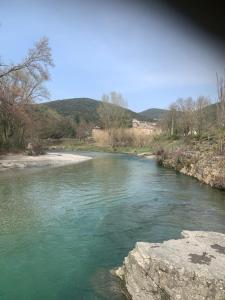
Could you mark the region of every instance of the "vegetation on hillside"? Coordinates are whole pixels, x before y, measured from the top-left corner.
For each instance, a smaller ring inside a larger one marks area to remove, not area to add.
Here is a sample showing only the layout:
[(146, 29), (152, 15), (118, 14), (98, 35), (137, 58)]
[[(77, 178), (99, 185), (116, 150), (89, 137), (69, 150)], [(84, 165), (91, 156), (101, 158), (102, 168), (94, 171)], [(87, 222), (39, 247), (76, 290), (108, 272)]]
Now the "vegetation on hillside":
[(153, 120), (161, 120), (165, 114), (166, 113), (169, 111), (165, 109), (154, 108), (150, 108), (150, 109), (145, 110), (139, 113), (142, 116), (148, 119)]
[[(72, 99), (57, 100), (44, 103), (41, 105), (45, 105), (52, 109), (53, 109), (63, 116), (71, 117), (77, 124), (81, 121), (84, 121), (88, 123), (92, 123), (98, 126), (102, 123), (100, 121), (100, 117), (98, 113), (98, 109), (102, 102), (103, 101), (100, 101), (88, 98), (74, 98)], [(126, 113), (131, 121), (134, 118), (140, 120), (147, 121), (152, 119), (147, 117), (146, 117), (134, 112), (126, 107), (124, 107), (124, 113)]]
[(41, 104), (44, 106), (50, 108), (54, 110), (58, 113), (63, 116), (69, 117), (75, 121), (78, 125), (81, 121), (84, 121), (98, 125), (99, 123), (99, 117), (97, 113), (97, 109), (100, 104), (100, 101), (95, 100), (87, 98), (73, 98), (75, 99), (71, 99), (57, 100), (48, 102)]

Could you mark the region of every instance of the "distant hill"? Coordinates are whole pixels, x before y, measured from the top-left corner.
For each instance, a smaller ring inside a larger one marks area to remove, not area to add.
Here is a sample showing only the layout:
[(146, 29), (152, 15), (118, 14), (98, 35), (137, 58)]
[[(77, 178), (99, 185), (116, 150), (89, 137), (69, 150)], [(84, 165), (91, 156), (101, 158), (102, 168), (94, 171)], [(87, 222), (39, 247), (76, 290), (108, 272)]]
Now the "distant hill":
[[(96, 125), (100, 124), (99, 116), (97, 111), (101, 101), (96, 100), (88, 98), (74, 98), (72, 99), (58, 100), (46, 102), (41, 104), (42, 106), (46, 106), (56, 112), (60, 115), (72, 118), (77, 124), (81, 120), (85, 120), (85, 121), (94, 123)], [(162, 119), (164, 115), (169, 111), (165, 109), (152, 108), (138, 113), (128, 109), (125, 109), (130, 117), (130, 120), (135, 119), (142, 121), (151, 121), (158, 120)], [(216, 104), (212, 104), (206, 107), (207, 114), (207, 118), (213, 121), (216, 119)]]
[(139, 113), (139, 115), (143, 116), (144, 117), (149, 119), (160, 120), (165, 113), (169, 111), (165, 109), (151, 108), (152, 109), (148, 109)]
[[(52, 109), (53, 109), (58, 113), (64, 116), (68, 116), (72, 118), (77, 122), (78, 122), (82, 119), (88, 122), (92, 122), (97, 125), (98, 123), (99, 125), (99, 116), (97, 112), (98, 107), (101, 103), (101, 101), (96, 100), (88, 98), (72, 98), (74, 99), (57, 100), (43, 103), (42, 105), (45, 105)], [(147, 121), (151, 119), (146, 116), (140, 114), (132, 111), (133, 110), (126, 109), (126, 110), (132, 120), (134, 118), (143, 121)]]
[(98, 122), (99, 118), (98, 119), (97, 109), (100, 103), (100, 101), (88, 98), (73, 98), (75, 99), (71, 99), (57, 100), (44, 103), (43, 104), (54, 110), (60, 114), (66, 116), (72, 117), (76, 122), (78, 122), (82, 119), (88, 122)]
[[(159, 120), (163, 118), (163, 116), (170, 110), (162, 109), (152, 108), (147, 110), (146, 110), (139, 113), (141, 115), (147, 118), (152, 119)], [(217, 104), (215, 103), (209, 105), (204, 108), (206, 114), (207, 120), (211, 122), (215, 122), (216, 121), (217, 111)]]

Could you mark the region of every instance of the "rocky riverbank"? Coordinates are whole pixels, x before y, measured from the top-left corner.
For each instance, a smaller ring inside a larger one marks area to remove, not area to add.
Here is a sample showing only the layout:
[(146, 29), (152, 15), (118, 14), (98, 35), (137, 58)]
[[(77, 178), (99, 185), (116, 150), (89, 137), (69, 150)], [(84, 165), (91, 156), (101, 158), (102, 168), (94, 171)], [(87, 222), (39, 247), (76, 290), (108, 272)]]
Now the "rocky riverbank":
[(169, 152), (165, 153), (165, 152), (160, 153), (157, 157), (159, 163), (165, 167), (173, 168), (178, 171), (186, 175), (194, 177), (200, 181), (209, 185), (213, 187), (221, 189), (225, 189), (225, 155), (220, 155), (214, 150), (212, 146), (202, 145), (195, 147), (191, 146), (187, 147), (179, 148), (174, 151)]
[(220, 233), (196, 231), (182, 231), (182, 239), (176, 240), (171, 240), (161, 243), (148, 243), (138, 242), (134, 250), (131, 251), (125, 259), (123, 266), (117, 269), (114, 273), (124, 282), (132, 300), (204, 300), (225, 300), (225, 235)]
[(93, 158), (85, 156), (63, 153), (47, 153), (47, 154), (36, 156), (30, 156), (23, 154), (12, 155), (12, 154), (5, 155), (0, 157), (0, 171), (9, 170), (7, 169), (21, 168), (19, 169), (30, 167), (41, 167), (50, 166), (54, 167), (67, 165), (80, 163), (89, 160)]

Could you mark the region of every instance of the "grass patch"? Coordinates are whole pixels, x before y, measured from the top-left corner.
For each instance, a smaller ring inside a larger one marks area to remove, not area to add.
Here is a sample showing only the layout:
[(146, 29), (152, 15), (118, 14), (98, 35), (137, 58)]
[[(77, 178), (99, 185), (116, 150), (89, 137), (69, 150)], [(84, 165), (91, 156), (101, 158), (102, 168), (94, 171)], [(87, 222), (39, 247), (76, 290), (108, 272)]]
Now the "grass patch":
[(99, 144), (92, 142), (86, 142), (75, 139), (71, 139), (67, 138), (68, 139), (47, 140), (43, 141), (49, 150), (57, 150), (78, 151), (102, 152), (115, 153), (121, 153), (134, 154), (134, 155), (142, 153), (152, 153), (152, 151), (151, 147), (142, 147), (126, 146), (114, 147), (97, 145)]

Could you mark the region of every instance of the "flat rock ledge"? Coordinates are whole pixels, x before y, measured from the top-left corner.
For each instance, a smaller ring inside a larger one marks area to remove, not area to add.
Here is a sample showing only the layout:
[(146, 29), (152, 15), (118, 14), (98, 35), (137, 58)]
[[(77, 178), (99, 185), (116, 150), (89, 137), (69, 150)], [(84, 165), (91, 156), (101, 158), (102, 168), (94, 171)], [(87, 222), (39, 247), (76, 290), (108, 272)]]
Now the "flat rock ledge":
[(48, 166), (55, 167), (62, 166), (79, 163), (92, 159), (92, 157), (78, 155), (74, 154), (62, 153), (47, 153), (47, 154), (36, 156), (30, 156), (21, 154), (13, 155), (8, 155), (1, 157), (0, 162), (0, 171), (17, 168), (21, 169), (29, 167), (44, 167)]
[(125, 259), (123, 266), (115, 270), (114, 273), (123, 280), (130, 295), (132, 300), (168, 300), (166, 299), (175, 300), (225, 300), (225, 235), (220, 233), (213, 232), (191, 231), (182, 231), (181, 235), (182, 239), (166, 241), (162, 243), (150, 243), (138, 242), (133, 250), (128, 255)]

